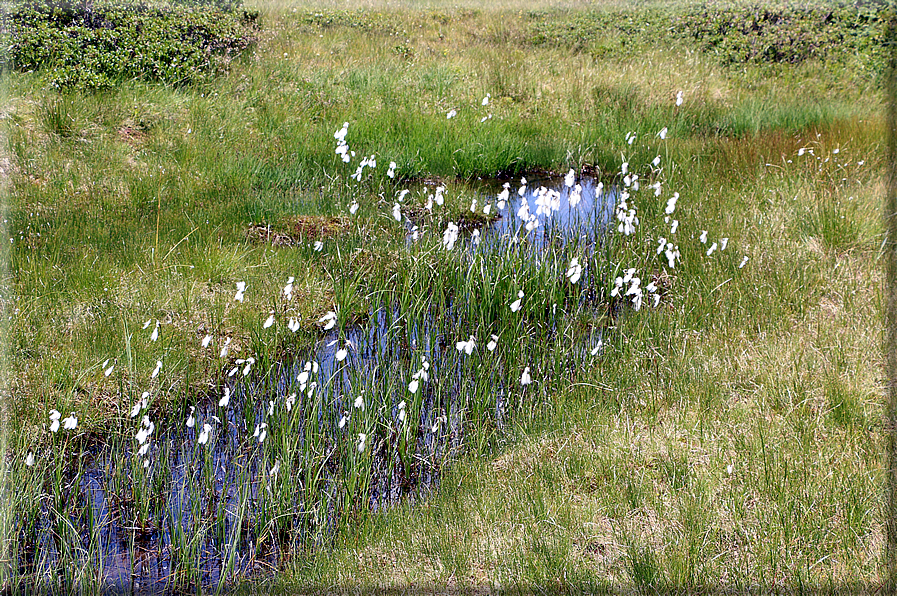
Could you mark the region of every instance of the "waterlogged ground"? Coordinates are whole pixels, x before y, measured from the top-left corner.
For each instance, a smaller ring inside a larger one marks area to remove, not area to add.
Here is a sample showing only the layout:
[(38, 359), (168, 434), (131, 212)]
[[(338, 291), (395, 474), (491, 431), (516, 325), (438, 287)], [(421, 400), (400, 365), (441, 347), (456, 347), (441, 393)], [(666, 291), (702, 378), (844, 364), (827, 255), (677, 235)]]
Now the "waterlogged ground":
[[(212, 591), (248, 579), (284, 589), (489, 589), (774, 590), (877, 586), (883, 541), (879, 275), (882, 136), (878, 118), (881, 65), (875, 7), (714, 12), (655, 5), (557, 13), (524, 3), (506, 11), (453, 9), (332, 11), (265, 5), (257, 44), (216, 77), (178, 88), (128, 81), (106, 92), (46, 92), (47, 72), (9, 73), (1, 120), (9, 159), (0, 161), (10, 193), (3, 214), (10, 286), (2, 289), (7, 424), (0, 580), (7, 591)], [(747, 38), (771, 41), (776, 64), (743, 51)], [(724, 26), (732, 35), (706, 36)]]
[[(453, 295), (442, 304), (381, 304), (358, 323), (337, 327), (335, 312), (320, 317), (324, 334), (311, 351), (262, 366), (253, 356), (230, 360), (219, 384), (204, 399), (182, 404), (182, 420), (155, 418), (144, 393), (108, 441), (86, 449), (76, 461), (67, 460), (67, 421), (51, 428), (55, 445), (29, 454), (23, 472), (29, 475), (34, 507), (16, 521), (20, 534), (17, 550), (22, 580), (47, 586), (99, 581), (110, 588), (158, 592), (224, 585), (240, 577), (269, 573), (294, 553), (322, 547), (358, 507), (378, 509), (404, 498), (424, 498), (438, 486), (440, 469), (460, 453), (468, 419), (500, 429), (514, 410), (531, 408), (540, 388), (575, 378), (577, 369), (600, 357), (607, 307), (599, 298), (606, 284), (597, 266), (613, 222), (616, 196), (590, 177), (576, 178), (572, 171), (566, 177), (477, 184), (462, 192), (470, 198), (469, 214), (482, 215), (458, 226), (450, 222), (434, 249), (451, 254), (463, 270), (509, 261), (527, 275), (559, 275), (565, 283), (534, 329), (527, 330), (524, 302), (534, 300), (522, 288), (499, 304), (492, 327), (471, 318), (466, 302), (479, 299), (476, 288)], [(424, 215), (418, 214), (417, 223), (407, 222), (407, 250), (415, 251), (425, 234), (435, 234)], [(541, 352), (530, 347), (532, 341), (560, 344), (556, 350)], [(442, 186), (427, 196), (427, 202), (442, 202)], [(55, 468), (56, 477), (46, 483), (37, 482), (40, 475)], [(235, 298), (242, 299), (246, 284), (238, 284)], [(289, 281), (282, 291), (287, 300), (292, 290)], [(627, 212), (616, 209), (621, 221), (627, 221)], [(127, 437), (128, 422), (137, 432)]]

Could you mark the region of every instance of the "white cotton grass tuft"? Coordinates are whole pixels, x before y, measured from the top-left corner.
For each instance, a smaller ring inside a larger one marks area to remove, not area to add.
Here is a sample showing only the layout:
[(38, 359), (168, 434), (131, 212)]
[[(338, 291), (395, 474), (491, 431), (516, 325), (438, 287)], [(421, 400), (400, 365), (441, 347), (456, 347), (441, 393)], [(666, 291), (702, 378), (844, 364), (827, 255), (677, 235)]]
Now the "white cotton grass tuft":
[(675, 104), (677, 107), (682, 105), (684, 99), (683, 97), (683, 93), (682, 91), (678, 91), (676, 97)]
[(743, 268), (747, 263), (749, 261), (749, 257), (748, 256), (744, 256), (743, 259), (739, 265), (739, 268)]
[(33, 451), (29, 451), (25, 459), (25, 465), (29, 467), (33, 466), (35, 462), (35, 457)]
[(156, 364), (156, 366), (151, 375), (151, 379), (155, 379), (158, 375), (160, 372), (162, 368), (162, 361), (158, 360)]
[(201, 342), (201, 346), (204, 348), (208, 348), (213, 338), (212, 335), (207, 334), (203, 339)]
[(362, 452), (365, 450), (367, 439), (367, 434), (363, 433), (359, 433), (358, 438), (357, 446), (358, 452)]
[(105, 377), (109, 377), (112, 373), (114, 369), (115, 365), (114, 361), (111, 365), (109, 365), (107, 369), (106, 365), (108, 364), (109, 360), (108, 360), (103, 363), (102, 367), (104, 368), (104, 375)]
[(235, 295), (234, 300), (242, 303), (244, 300), (244, 295), (246, 288), (246, 282), (241, 281), (236, 283), (237, 291)]
[(573, 257), (571, 260), (570, 265), (566, 273), (566, 276), (572, 284), (576, 284), (580, 280), (582, 272), (582, 267), (579, 262), (577, 257)]
[(679, 196), (679, 192), (674, 192), (674, 194), (668, 199), (665, 210), (665, 215), (670, 215), (674, 213)]
[(401, 207), (398, 202), (394, 204), (392, 210), (392, 214), (394, 218), (397, 222), (401, 222), (402, 218)]
[(443, 245), (446, 251), (450, 251), (453, 249), (459, 235), (459, 227), (452, 222), (448, 222), (447, 228), (443, 234)]
[(275, 316), (272, 312), (269, 317), (266, 320), (263, 325), (263, 329), (267, 329), (274, 325), (275, 320)]
[(532, 383), (532, 379), (530, 373), (530, 369), (528, 365), (524, 370), (521, 376), (520, 383), (523, 387)]
[(467, 341), (460, 341), (456, 343), (456, 348), (459, 352), (463, 351), (466, 355), (471, 355), (476, 346), (476, 342), (475, 338), (472, 334)]
[(64, 429), (68, 430), (72, 430), (76, 429), (78, 422), (77, 417), (72, 413), (70, 416), (62, 420), (62, 424)]
[(156, 323), (154, 330), (151, 334), (151, 341), (156, 342), (159, 336), (159, 323), (157, 320)]
[(497, 342), (499, 338), (497, 335), (493, 334), (492, 333), (490, 341), (487, 344), (487, 348), (490, 352), (494, 351), (497, 346)]
[(582, 186), (579, 184), (575, 184), (570, 193), (568, 199), (569, 205), (571, 209), (577, 206), (581, 200), (582, 196)]
[(209, 440), (212, 429), (211, 425), (207, 423), (203, 423), (203, 428), (198, 437), (197, 442), (200, 444), (207, 444)]
[(220, 399), (218, 403), (219, 407), (227, 407), (229, 403), (231, 395), (231, 391), (229, 387), (225, 387), (223, 396)]
[(53, 408), (49, 413), (49, 417), (51, 421), (51, 425), (50, 428), (51, 432), (55, 433), (59, 430), (60, 424), (61, 413)]
[(703, 230), (702, 229), (700, 237), (699, 235), (699, 240), (702, 244), (706, 244), (708, 237), (708, 232), (707, 230)]
[(142, 392), (141, 398), (137, 402), (132, 408), (130, 412), (130, 418), (134, 418), (138, 415), (141, 410), (145, 410), (148, 406), (148, 402), (149, 392)]
[(313, 244), (313, 250), (316, 252), (321, 252), (323, 249), (323, 242), (319, 240), (316, 240)]
[(520, 290), (517, 295), (517, 300), (511, 303), (510, 308), (513, 313), (519, 311), (522, 305), (522, 300), (524, 296), (524, 291)]
[(447, 119), (451, 119), (455, 117), (457, 115), (457, 111), (455, 109), (451, 109), (447, 114)]
[(325, 323), (323, 329), (328, 330), (332, 329), (336, 325), (337, 319), (337, 314), (333, 311), (329, 311), (319, 319), (317, 323)]

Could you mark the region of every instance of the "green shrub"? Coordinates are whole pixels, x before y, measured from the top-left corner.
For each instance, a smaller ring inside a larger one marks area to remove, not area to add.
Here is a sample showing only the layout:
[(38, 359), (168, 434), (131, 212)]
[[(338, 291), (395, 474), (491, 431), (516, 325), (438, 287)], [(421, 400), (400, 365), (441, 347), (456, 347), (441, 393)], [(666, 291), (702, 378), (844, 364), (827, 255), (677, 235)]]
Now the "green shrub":
[(212, 0), (208, 3), (185, 0), (169, 3), (132, 2), (117, 0), (79, 4), (37, 0), (26, 0), (14, 4), (4, 18), (5, 44), (9, 49), (5, 66), (18, 71), (43, 71), (51, 85), (58, 88), (98, 89), (112, 86), (121, 80), (136, 79), (173, 84), (189, 83), (219, 70), (254, 41), (257, 13), (242, 10), (239, 0)]

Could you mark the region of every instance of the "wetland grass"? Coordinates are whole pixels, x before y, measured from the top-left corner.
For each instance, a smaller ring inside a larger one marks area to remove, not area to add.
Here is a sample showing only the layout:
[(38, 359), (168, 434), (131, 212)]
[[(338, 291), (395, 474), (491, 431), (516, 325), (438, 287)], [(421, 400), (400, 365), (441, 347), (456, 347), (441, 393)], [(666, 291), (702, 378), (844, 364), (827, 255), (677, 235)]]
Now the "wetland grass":
[(276, 568), (275, 590), (431, 589), (819, 589), (878, 585), (883, 534), (878, 272), (881, 135), (875, 71), (857, 69), (849, 56), (791, 64), (723, 66), (679, 36), (650, 40), (657, 23), (683, 6), (646, 12), (610, 7), (643, 26), (641, 34), (610, 29), (603, 46), (571, 44), (564, 35), (584, 22), (607, 26), (597, 12), (443, 9), (332, 11), (264, 7), (259, 41), (219, 76), (178, 87), (128, 81), (106, 91), (43, 94), (41, 73), (7, 73), (4, 129), (10, 165), (5, 213), (12, 292), (2, 298), (9, 314), (3, 524), (8, 530), (0, 572), (6, 589), (102, 591), (104, 585), (214, 591)]

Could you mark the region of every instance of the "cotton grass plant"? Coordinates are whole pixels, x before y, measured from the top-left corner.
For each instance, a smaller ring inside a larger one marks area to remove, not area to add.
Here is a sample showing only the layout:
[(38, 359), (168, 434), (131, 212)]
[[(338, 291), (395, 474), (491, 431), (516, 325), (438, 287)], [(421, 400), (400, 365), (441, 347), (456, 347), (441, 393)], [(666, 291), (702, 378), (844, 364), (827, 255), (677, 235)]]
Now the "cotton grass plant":
[[(9, 344), (18, 429), (8, 435), (9, 463), (3, 522), (11, 529), (2, 581), (13, 590), (89, 590), (111, 572), (110, 551), (144, 574), (137, 581), (193, 590), (226, 586), (238, 576), (298, 552), (309, 555), (281, 576), (285, 588), (358, 582), (429, 585), (700, 587), (725, 582), (738, 587), (874, 580), (878, 534), (876, 416), (874, 261), (877, 134), (854, 90), (864, 75), (828, 76), (824, 94), (810, 82), (799, 95), (770, 72), (722, 70), (708, 57), (670, 43), (648, 51), (648, 34), (626, 34), (629, 45), (567, 49), (562, 38), (542, 44), (544, 13), (286, 12), (270, 13), (270, 37), (221, 79), (178, 90), (132, 83), (100, 96), (79, 93), (35, 103), (35, 78), (13, 73), (7, 133), (12, 161), (9, 264), (17, 287)], [(562, 222), (555, 205), (582, 200), (584, 169), (596, 176), (608, 207)], [(166, 573), (146, 570), (144, 554), (164, 544)], [(820, 73), (811, 63), (787, 70), (796, 82)], [(488, 191), (467, 182), (496, 173), (505, 177)], [(89, 505), (98, 482), (105, 488), (106, 513)], [(552, 185), (537, 170), (560, 172)], [(521, 212), (519, 188), (533, 201)]]

